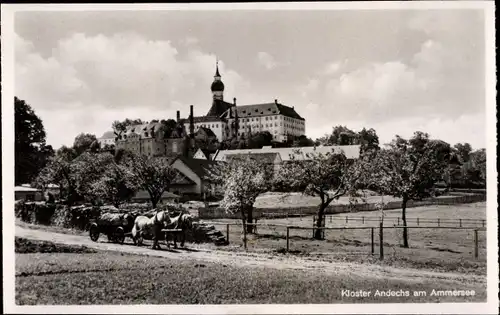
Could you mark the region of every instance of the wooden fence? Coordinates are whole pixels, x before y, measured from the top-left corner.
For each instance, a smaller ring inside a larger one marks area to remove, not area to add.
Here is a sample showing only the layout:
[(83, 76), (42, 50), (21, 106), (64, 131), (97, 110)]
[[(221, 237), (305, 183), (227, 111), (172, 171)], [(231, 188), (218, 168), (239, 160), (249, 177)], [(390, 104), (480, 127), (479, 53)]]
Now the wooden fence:
[[(413, 223), (418, 226), (421, 224), (436, 224), (438, 228), (443, 225), (454, 225), (460, 227), (464, 227), (464, 225), (475, 225), (483, 227), (487, 226), (486, 225), (486, 219), (475, 219), (459, 218), (455, 219), (441, 218), (425, 218), (413, 217), (411, 218), (406, 218), (407, 224)], [(383, 221), (386, 222), (396, 222), (398, 226), (404, 223), (401, 217), (392, 216), (378, 217), (352, 216), (347, 216), (325, 215), (325, 222), (329, 221), (330, 223), (337, 222), (342, 222), (346, 224), (350, 222), (360, 222), (363, 224), (370, 222), (375, 222), (379, 223)], [(316, 216), (313, 216), (313, 226), (316, 220)]]
[[(288, 207), (266, 208), (253, 208), (253, 214), (254, 218), (278, 218), (298, 216), (309, 216), (317, 214), (318, 206), (309, 206), (307, 207)], [(408, 201), (407, 208), (431, 205), (449, 205), (470, 203), (486, 201), (486, 194), (468, 194), (470, 195), (450, 196), (444, 196), (418, 201)], [(352, 212), (374, 211), (379, 210), (375, 203), (360, 203), (356, 204), (337, 204), (328, 206), (325, 210), (325, 214), (334, 214)], [(229, 218), (238, 219), (242, 216), (238, 213), (227, 213), (223, 208), (199, 208), (199, 217), (202, 219), (212, 219)], [(390, 201), (384, 208), (386, 210), (401, 209), (401, 201)]]
[[(377, 227), (360, 226), (356, 227), (323, 227), (319, 228), (317, 227), (295, 226), (279, 224), (245, 223), (245, 232), (247, 225), (258, 226), (278, 227), (286, 229), (286, 252), (290, 252), (290, 230), (312, 230), (314, 235), (314, 231), (319, 229), (324, 231), (327, 230), (370, 230), (371, 240), (370, 245), (371, 255), (375, 255), (375, 230)], [(441, 229), (464, 230), (474, 230), (474, 258), (479, 258), (479, 243), (478, 232), (486, 232), (486, 228), (470, 227), (451, 227), (421, 226), (407, 226), (406, 229)], [(395, 225), (393, 226), (384, 226), (382, 221), (380, 222), (378, 227), (379, 243), (378, 241), (379, 249), (379, 257), (382, 261), (384, 258), (384, 230), (389, 229), (403, 229), (404, 226)], [(230, 226), (237, 226), (242, 227), (243, 223), (203, 222), (205, 223), (215, 225), (225, 225), (226, 229), (226, 240), (229, 245)], [(247, 249), (247, 240), (246, 233), (244, 233), (243, 244), (246, 251)]]

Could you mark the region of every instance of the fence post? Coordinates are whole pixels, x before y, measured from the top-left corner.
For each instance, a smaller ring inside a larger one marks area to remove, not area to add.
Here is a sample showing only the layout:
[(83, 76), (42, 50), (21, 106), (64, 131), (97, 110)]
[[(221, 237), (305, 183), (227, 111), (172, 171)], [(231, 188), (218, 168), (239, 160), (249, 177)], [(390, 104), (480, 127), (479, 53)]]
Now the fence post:
[(440, 225), (440, 218), (437, 218), (437, 222), (439, 228)]
[(397, 225), (399, 226), (400, 224), (400, 219), (401, 218), (397, 217), (398, 223)]
[(332, 223), (332, 216), (330, 216), (330, 223)]
[(474, 245), (475, 243), (474, 256), (476, 258), (478, 258), (478, 231), (476, 228), (474, 231)]
[(380, 251), (380, 260), (383, 260), (384, 255), (383, 250), (384, 245), (383, 244), (383, 222), (381, 222), (380, 225), (379, 241), (380, 247), (379, 245)]
[(226, 240), (229, 245), (229, 224), (226, 224)]
[(372, 226), (371, 231), (371, 253), (373, 256), (374, 252), (374, 229)]
[(346, 223), (348, 223), (348, 216), (344, 217), (346, 218)]
[(482, 226), (485, 227), (485, 220), (482, 220)]
[(462, 219), (459, 219), (459, 227), (462, 227)]
[(362, 224), (366, 223), (365, 222), (365, 219), (363, 215), (362, 217)]
[(312, 237), (314, 240), (315, 232), (315, 216), (314, 216), (312, 228)]
[(417, 226), (419, 226), (419, 218), (417, 216)]
[(290, 227), (287, 227), (286, 240), (286, 251), (288, 254), (289, 250), (289, 235)]

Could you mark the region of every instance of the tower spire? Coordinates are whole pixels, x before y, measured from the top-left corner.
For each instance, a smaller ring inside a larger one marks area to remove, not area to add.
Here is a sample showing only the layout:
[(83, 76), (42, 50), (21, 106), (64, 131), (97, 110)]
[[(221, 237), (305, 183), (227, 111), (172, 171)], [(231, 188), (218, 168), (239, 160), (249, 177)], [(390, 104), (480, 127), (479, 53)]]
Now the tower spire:
[(216, 70), (215, 77), (219, 77), (219, 78), (221, 77), (219, 72), (218, 65), (219, 61), (217, 55), (216, 57)]

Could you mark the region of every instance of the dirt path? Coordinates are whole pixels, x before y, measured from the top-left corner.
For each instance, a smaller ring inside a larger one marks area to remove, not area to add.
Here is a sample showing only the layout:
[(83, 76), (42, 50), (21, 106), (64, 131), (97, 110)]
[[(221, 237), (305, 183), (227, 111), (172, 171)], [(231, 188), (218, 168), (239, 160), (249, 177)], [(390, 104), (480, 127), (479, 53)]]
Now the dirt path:
[(181, 249), (167, 249), (164, 244), (161, 250), (153, 250), (148, 247), (139, 247), (127, 244), (123, 245), (108, 243), (105, 236), (97, 242), (92, 242), (88, 236), (72, 235), (43, 231), (16, 226), (15, 236), (36, 240), (49, 241), (70, 245), (81, 245), (100, 250), (117, 251), (125, 253), (137, 254), (174, 259), (186, 259), (242, 266), (273, 268), (278, 269), (289, 269), (322, 272), (348, 276), (373, 278), (392, 279), (418, 282), (432, 280), (454, 284), (473, 283), (486, 285), (486, 277), (482, 276), (456, 273), (445, 273), (426, 271), (415, 269), (407, 269), (365, 264), (320, 261), (310, 260), (292, 256), (286, 256), (280, 257), (271, 255), (251, 253), (236, 253), (198, 248), (189, 250)]

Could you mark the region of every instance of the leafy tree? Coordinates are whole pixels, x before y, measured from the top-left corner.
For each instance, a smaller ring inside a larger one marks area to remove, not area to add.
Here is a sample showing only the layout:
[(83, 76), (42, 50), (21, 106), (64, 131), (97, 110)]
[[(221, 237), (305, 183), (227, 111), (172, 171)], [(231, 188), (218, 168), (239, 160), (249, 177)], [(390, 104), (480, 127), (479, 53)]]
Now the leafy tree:
[(133, 157), (128, 165), (133, 170), (135, 179), (139, 186), (146, 190), (149, 194), (153, 206), (155, 209), (163, 194), (163, 193), (169, 189), (171, 183), (179, 173), (170, 165), (170, 164), (167, 158), (163, 157), (158, 157), (138, 156), (139, 155)]
[(14, 97), (15, 117), (15, 185), (27, 183), (31, 183), (36, 177), (39, 172), (47, 163), (50, 157), (55, 154), (51, 146), (46, 146), (46, 135), (42, 121), (35, 113), (31, 106), (24, 101)]
[(73, 148), (77, 156), (78, 156), (85, 152), (85, 151), (89, 151), (91, 150), (96, 153), (99, 149), (99, 145), (96, 136), (92, 134), (87, 134), (81, 133), (75, 137)]
[(117, 209), (121, 203), (131, 198), (138, 188), (137, 178), (136, 177), (131, 169), (125, 165), (121, 165), (112, 160), (111, 160), (102, 174), (95, 180), (91, 184), (89, 188), (92, 192), (92, 194), (100, 199), (110, 201)]
[[(356, 160), (348, 159), (343, 153), (337, 154), (332, 152), (327, 154), (315, 153), (307, 153), (305, 160), (292, 159), (283, 163), (277, 172), (277, 176), (276, 180), (281, 186), (288, 187), (296, 191), (301, 190), (306, 194), (319, 197), (321, 202), (318, 208), (317, 219), (315, 226), (319, 228), (324, 227), (324, 220), (325, 210), (332, 201), (337, 200), (342, 196), (347, 195), (351, 197), (355, 197), (357, 189), (362, 188), (364, 183), (364, 179), (367, 174), (367, 162), (364, 157)], [(321, 230), (316, 230), (314, 237), (317, 239), (323, 239), (323, 234)], [(297, 150), (298, 156), (300, 156), (300, 150)]]
[(358, 133), (357, 145), (358, 144), (362, 145), (361, 146), (361, 152), (380, 149), (379, 144), (379, 140), (378, 136), (373, 128), (368, 129), (364, 128)]
[(393, 140), (388, 149), (383, 149), (378, 152), (377, 157), (371, 164), (373, 166), (370, 178), (381, 193), (387, 194), (401, 198), (403, 229), (403, 246), (408, 249), (408, 236), (406, 216), (406, 209), (408, 200), (419, 200), (434, 195), (435, 191), (435, 184), (444, 178), (450, 155), (451, 148), (445, 142), (429, 139), (429, 135), (421, 132), (415, 132), (414, 136), (409, 141), (398, 136)]
[(472, 151), (472, 148), (470, 144), (468, 143), (457, 143), (456, 145), (455, 143), (454, 149), (456, 149), (459, 157), (462, 164), (468, 162), (470, 159), (470, 155)]
[(99, 180), (114, 161), (113, 155), (106, 153), (97, 153), (85, 152), (73, 160), (72, 162), (75, 172), (75, 177), (76, 189), (79, 195), (83, 197), (88, 202), (95, 204), (100, 204), (105, 200), (98, 198), (101, 196), (100, 192), (95, 190), (93, 184)]
[(271, 146), (273, 137), (272, 137), (271, 133), (267, 131), (263, 131), (263, 132), (252, 133), (248, 138), (248, 142), (247, 147), (249, 149), (259, 149), (263, 147), (264, 146)]
[[(160, 121), (162, 125), (162, 129), (164, 137), (170, 137), (170, 136), (174, 130), (178, 127), (178, 125), (176, 121), (172, 119), (167, 119), (169, 120), (162, 120)], [(182, 126), (179, 126), (180, 127), (182, 128)]]
[(326, 146), (337, 145), (349, 145), (358, 143), (358, 137), (356, 133), (350, 129), (345, 126), (338, 125), (332, 128), (332, 133), (328, 135), (328, 134), (318, 139), (321, 144)]
[[(224, 195), (220, 205), (227, 211), (233, 213), (240, 212), (243, 225), (245, 227), (245, 222), (249, 223), (253, 223), (253, 206), (258, 195), (268, 190), (271, 186), (271, 171), (270, 166), (261, 161), (248, 156), (244, 156), (232, 158), (228, 161), (217, 164), (212, 167), (209, 176), (213, 185), (217, 186)], [(253, 233), (253, 225), (248, 225), (246, 230), (243, 229), (245, 233)]]

